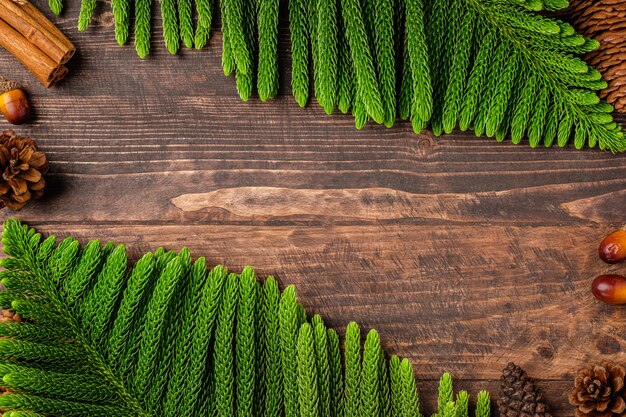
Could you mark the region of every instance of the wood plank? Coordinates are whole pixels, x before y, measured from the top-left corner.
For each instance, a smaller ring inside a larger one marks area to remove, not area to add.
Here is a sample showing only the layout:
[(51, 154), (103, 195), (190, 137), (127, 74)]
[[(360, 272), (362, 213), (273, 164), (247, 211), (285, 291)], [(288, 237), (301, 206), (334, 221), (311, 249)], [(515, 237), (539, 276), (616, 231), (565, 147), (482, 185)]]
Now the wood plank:
[[(572, 415), (567, 399), (575, 371), (588, 361), (612, 359), (624, 362), (624, 309), (596, 303), (588, 288), (594, 275), (624, 268), (604, 266), (596, 256), (597, 243), (607, 232), (626, 223), (626, 158), (594, 150), (527, 148), (459, 132), (437, 139), (429, 132), (415, 136), (406, 122), (391, 129), (371, 125), (358, 132), (350, 115), (325, 116), (315, 102), (301, 110), (289, 95), (289, 38), (283, 14), (280, 31), (281, 97), (264, 104), (254, 97), (247, 104), (239, 101), (233, 79), (224, 76), (220, 67), (221, 35), (216, 31), (207, 49), (182, 51), (178, 56), (169, 56), (163, 45), (157, 16), (152, 57), (140, 61), (131, 45), (119, 48), (114, 41), (112, 17), (107, 3), (99, 2), (95, 23), (83, 34), (75, 29), (80, 3), (67, 0), (64, 15), (53, 19), (80, 49), (67, 80), (50, 91), (40, 86), (7, 54), (0, 51), (4, 77), (26, 81), (36, 115), (34, 123), (15, 129), (36, 138), (52, 160), (47, 197), (19, 213), (19, 217), (46, 232), (75, 235), (82, 239), (110, 239), (127, 244), (132, 258), (161, 245), (174, 250), (188, 245), (195, 256), (206, 256), (212, 264), (223, 263), (236, 270), (252, 263), (261, 275), (276, 274), (283, 285), (294, 282), (308, 311), (321, 313), (338, 329), (355, 319), (365, 328), (376, 327), (388, 352), (408, 357), (414, 362), (427, 415), (435, 411), (436, 380), (444, 370), (452, 372), (460, 388), (475, 392), (486, 387), (496, 398), (500, 370), (510, 359), (518, 362), (539, 379), (555, 417)], [(52, 17), (43, 0), (36, 3)], [(3, 210), (0, 219), (13, 215)]]

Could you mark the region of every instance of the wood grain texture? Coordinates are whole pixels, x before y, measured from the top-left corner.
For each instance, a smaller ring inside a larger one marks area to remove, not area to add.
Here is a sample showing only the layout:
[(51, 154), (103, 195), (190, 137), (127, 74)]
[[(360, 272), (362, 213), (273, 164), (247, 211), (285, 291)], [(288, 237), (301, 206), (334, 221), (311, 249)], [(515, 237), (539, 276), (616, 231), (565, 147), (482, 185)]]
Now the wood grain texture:
[[(434, 411), (435, 382), (443, 371), (453, 372), (458, 386), (474, 393), (487, 387), (496, 398), (499, 372), (509, 359), (516, 361), (541, 381), (555, 417), (572, 415), (566, 398), (576, 370), (589, 361), (612, 359), (626, 363), (626, 309), (596, 303), (588, 289), (595, 274), (624, 270), (624, 266), (607, 267), (596, 256), (597, 245), (605, 234), (626, 223), (626, 157), (590, 150), (529, 148), (456, 133), (442, 138), (413, 134), (407, 122), (390, 129), (374, 125), (356, 132), (351, 116), (325, 116), (317, 103), (300, 110), (289, 93), (289, 70), (281, 71), (281, 97), (264, 104), (255, 98), (243, 104), (237, 96), (234, 79), (224, 77), (220, 64), (221, 35), (215, 32), (208, 48), (169, 56), (163, 46), (158, 19), (152, 56), (141, 62), (131, 47), (116, 47), (108, 4), (99, 3), (96, 21), (84, 34), (75, 31), (79, 2), (70, 0), (61, 19), (50, 16), (79, 48), (68, 79), (50, 91), (44, 90), (5, 53), (0, 52), (3, 76), (25, 81), (37, 116), (34, 123), (15, 130), (35, 137), (52, 160), (47, 195), (17, 215), (43, 232), (126, 243), (133, 258), (160, 245), (175, 250), (187, 245), (195, 256), (206, 256), (211, 264), (222, 263), (236, 271), (251, 263), (261, 275), (275, 274), (283, 285), (296, 283), (302, 303), (340, 329), (354, 318), (366, 328), (376, 327), (388, 352), (408, 357), (414, 362), (427, 412)], [(281, 68), (289, 68), (288, 33), (280, 29)], [(14, 214), (2, 211), (2, 219)]]

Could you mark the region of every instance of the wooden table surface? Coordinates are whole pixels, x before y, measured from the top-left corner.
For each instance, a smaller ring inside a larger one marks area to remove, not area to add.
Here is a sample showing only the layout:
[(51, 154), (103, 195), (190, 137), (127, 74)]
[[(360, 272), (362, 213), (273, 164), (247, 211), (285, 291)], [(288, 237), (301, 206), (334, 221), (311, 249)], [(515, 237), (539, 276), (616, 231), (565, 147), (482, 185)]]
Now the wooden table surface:
[[(474, 393), (485, 387), (496, 397), (500, 371), (509, 360), (517, 362), (540, 381), (555, 417), (573, 415), (566, 399), (576, 370), (588, 362), (611, 359), (626, 363), (626, 309), (598, 303), (589, 292), (592, 278), (601, 273), (626, 270), (626, 266), (608, 267), (597, 258), (597, 245), (604, 235), (626, 223), (626, 155), (616, 156), (596, 150), (537, 149), (461, 134), (435, 138), (429, 133), (414, 135), (406, 122), (391, 129), (373, 125), (357, 132), (349, 115), (326, 116), (315, 103), (301, 110), (289, 93), (288, 31), (280, 30), (281, 97), (266, 104), (255, 98), (244, 104), (237, 96), (233, 78), (225, 78), (220, 67), (221, 35), (217, 31), (204, 51), (185, 50), (177, 56), (166, 54), (158, 20), (152, 55), (142, 62), (131, 47), (116, 46), (109, 6), (99, 2), (95, 23), (83, 34), (75, 30), (79, 1), (70, 0), (62, 17), (53, 19), (80, 49), (66, 81), (47, 92), (4, 51), (0, 51), (1, 75), (26, 82), (37, 115), (33, 123), (15, 130), (35, 137), (52, 162), (46, 198), (17, 213), (19, 218), (44, 232), (126, 243), (132, 258), (160, 246), (175, 250), (187, 245), (195, 256), (206, 256), (211, 264), (221, 263), (237, 271), (249, 263), (263, 276), (274, 273), (283, 285), (295, 283), (307, 311), (322, 314), (333, 327), (344, 327), (351, 320), (379, 330), (386, 351), (410, 358), (414, 363), (427, 413), (434, 411), (435, 382), (444, 370), (456, 376), (456, 386)], [(2, 218), (15, 215), (3, 209)]]

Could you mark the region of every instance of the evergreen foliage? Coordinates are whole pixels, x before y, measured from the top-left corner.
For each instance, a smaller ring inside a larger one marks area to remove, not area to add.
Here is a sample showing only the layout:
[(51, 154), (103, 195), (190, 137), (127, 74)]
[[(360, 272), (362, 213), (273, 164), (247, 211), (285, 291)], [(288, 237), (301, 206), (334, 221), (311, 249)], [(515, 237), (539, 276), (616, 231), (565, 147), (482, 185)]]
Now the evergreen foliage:
[(256, 42), (255, 44), (256, 35), (255, 31), (256, 25), (256, 0), (243, 0), (242, 29), (247, 50), (249, 55), (250, 65), (249, 69), (244, 71), (238, 66), (236, 74), (236, 84), (239, 95), (243, 102), (247, 101), (252, 96), (256, 61), (254, 62), (253, 57), (256, 53)]
[[(611, 117), (613, 108), (600, 100), (596, 92), (607, 87), (599, 72), (577, 57), (598, 48), (599, 43), (576, 33), (572, 26), (545, 13), (567, 8), (567, 0), (400, 0), (304, 0), (290, 0), (288, 6), (291, 37), (292, 91), (298, 104), (305, 107), (310, 95), (310, 66), (313, 70), (314, 94), (326, 113), (332, 113), (337, 106), (342, 113), (352, 110), (357, 128), (363, 128), (370, 119), (391, 127), (397, 118), (410, 119), (414, 131), (418, 133), (430, 125), (435, 135), (470, 129), (477, 135), (520, 143), (526, 138), (531, 147), (573, 144), (574, 148), (594, 147), (615, 152), (626, 151), (625, 132)], [(236, 72), (237, 89), (244, 102), (250, 98), (256, 84), (261, 101), (276, 96), (278, 88), (278, 0), (227, 0), (221, 0), (223, 48), (222, 63), (226, 75)], [(170, 53), (177, 53), (181, 39), (186, 47), (203, 47), (209, 39), (212, 20), (213, 0), (194, 0), (198, 18), (193, 34), (192, 0), (160, 0), (165, 43)], [(135, 47), (140, 57), (144, 58), (150, 50), (152, 0), (134, 0)], [(128, 39), (131, 11), (130, 0), (112, 0), (116, 37), (121, 45)], [(79, 30), (88, 28), (95, 6), (95, 0), (82, 0), (78, 23)], [(57, 14), (62, 10), (62, 0), (49, 0), (50, 8)]]
[(135, 24), (134, 28), (135, 32), (135, 46), (138, 56), (143, 59), (149, 54), (150, 48), (151, 26), (151, 16), (152, 0), (135, 0)]
[(258, 38), (258, 62), (257, 85), (258, 93), (261, 100), (264, 101), (276, 96), (278, 92), (278, 38), (279, 0), (258, 0), (258, 14), (257, 18)]
[(396, 54), (394, 31), (394, 9), (393, 0), (379, 0), (374, 8), (373, 17), (374, 22), (373, 26), (374, 40), (374, 52), (376, 59), (378, 78), (384, 115), (383, 123), (388, 127), (392, 127), (396, 120)]
[(316, 417), (320, 415), (319, 408), (319, 376), (317, 370), (314, 335), (311, 324), (306, 322), (302, 324), (299, 332), (297, 344), (297, 376), (298, 399), (299, 405), (299, 415), (302, 417)]
[(262, 312), (264, 327), (264, 338), (263, 342), (265, 390), (264, 409), (263, 417), (280, 417), (282, 410), (282, 372), (281, 355), (280, 332), (279, 314), (280, 292), (277, 281), (272, 276), (268, 277), (263, 285), (263, 291)]
[[(208, 41), (210, 36), (211, 26), (213, 19), (213, 9), (214, 5), (212, 0), (195, 0), (197, 19), (196, 30), (192, 40), (187, 38), (191, 37), (191, 33), (187, 33), (187, 31), (191, 30), (191, 6), (187, 6), (186, 2), (191, 0), (178, 0), (183, 2), (183, 6), (179, 6), (179, 12), (181, 16), (181, 36), (187, 47), (191, 47), (192, 41), (196, 48), (203, 48)], [(184, 9), (185, 19), (183, 22), (183, 10)]]
[[(237, 275), (218, 265), (209, 271), (203, 257), (194, 262), (186, 248), (177, 254), (158, 249), (129, 266), (124, 247), (90, 242), (82, 250), (74, 238), (58, 242), (53, 237), (43, 240), (41, 235), (14, 219), (4, 223), (2, 241), (7, 258), (3, 259), (0, 279), (6, 289), (0, 302), (25, 316), (26, 321), (0, 323), (0, 385), (10, 391), (0, 397), (0, 412), (12, 417), (171, 416), (265, 416), (322, 417), (343, 415), (347, 417), (376, 416), (421, 417), (413, 370), (409, 362), (393, 357), (387, 362), (376, 331), (370, 330), (362, 347), (360, 330), (356, 322), (347, 325), (343, 362), (337, 332), (327, 328), (318, 314), (308, 320), (304, 307), (298, 302), (293, 285), (280, 292), (277, 281), (269, 276), (261, 286), (250, 266)], [(453, 402), (452, 380), (446, 375), (442, 378), (440, 403), (445, 405), (443, 417), (467, 417), (468, 394), (461, 391)], [(489, 417), (489, 396), (480, 392), (476, 417)]]
[[(335, 109), (337, 98), (338, 33), (337, 0), (312, 0), (313, 4), (310, 8), (317, 7), (317, 21), (310, 24), (317, 24), (315, 48), (314, 53), (317, 58), (315, 69), (315, 89), (317, 98), (319, 103), (327, 114), (331, 114)], [(313, 36), (314, 31), (311, 31)]]
[(48, 0), (48, 4), (51, 10), (54, 14), (58, 16), (61, 12), (63, 8), (63, 0)]
[(81, 2), (81, 4), (78, 21), (78, 28), (80, 32), (86, 30), (90, 23), (96, 6), (96, 0), (86, 0)]
[[(315, 352), (318, 382), (319, 412), (319, 417), (331, 417), (331, 400), (329, 351), (327, 330), (320, 316), (316, 315), (311, 321), (313, 328)], [(319, 320), (314, 319), (319, 316)]]
[(161, 6), (161, 12), (163, 28), (163, 32), (165, 44), (168, 50), (171, 54), (175, 54), (178, 52), (180, 41), (180, 37), (177, 12), (177, 0), (160, 0)]
[(290, 0), (288, 4), (289, 12), (289, 21), (291, 36), (291, 51), (292, 69), (291, 80), (292, 92), (296, 101), (300, 107), (304, 107), (308, 101), (309, 95), (309, 43), (310, 45), (308, 22), (308, 11), (305, 0)]
[[(192, 4), (191, 0), (177, 0), (178, 10), (178, 17), (180, 33), (179, 34), (182, 41), (186, 48), (192, 48), (194, 45), (194, 36), (192, 10)], [(196, 4), (202, 3), (205, 4), (209, 2), (204, 1), (204, 2), (201, 1)]]
[(255, 388), (255, 379), (259, 376), (254, 373), (258, 362), (256, 355), (256, 344), (257, 338), (255, 334), (258, 321), (258, 305), (255, 273), (250, 267), (246, 267), (241, 273), (239, 291), (239, 305), (237, 309), (236, 354), (236, 365), (237, 413), (238, 417), (253, 417), (253, 404)]

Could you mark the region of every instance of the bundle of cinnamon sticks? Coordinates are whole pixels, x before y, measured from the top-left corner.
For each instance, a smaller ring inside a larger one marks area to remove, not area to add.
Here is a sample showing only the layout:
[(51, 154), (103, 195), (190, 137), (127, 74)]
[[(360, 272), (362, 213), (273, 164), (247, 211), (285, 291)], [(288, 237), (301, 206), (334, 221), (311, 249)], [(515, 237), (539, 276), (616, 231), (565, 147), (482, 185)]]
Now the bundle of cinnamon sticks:
[(0, 0), (0, 45), (12, 54), (43, 84), (48, 88), (65, 77), (68, 71), (65, 65), (74, 54), (76, 49), (63, 33), (34, 6), (25, 0)]

